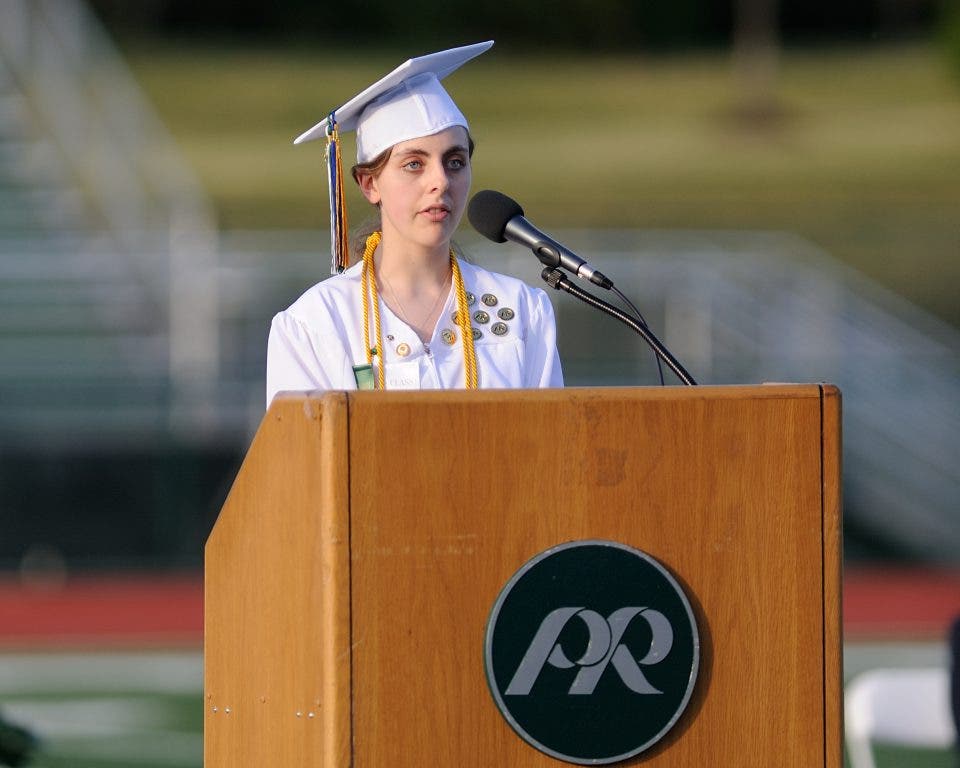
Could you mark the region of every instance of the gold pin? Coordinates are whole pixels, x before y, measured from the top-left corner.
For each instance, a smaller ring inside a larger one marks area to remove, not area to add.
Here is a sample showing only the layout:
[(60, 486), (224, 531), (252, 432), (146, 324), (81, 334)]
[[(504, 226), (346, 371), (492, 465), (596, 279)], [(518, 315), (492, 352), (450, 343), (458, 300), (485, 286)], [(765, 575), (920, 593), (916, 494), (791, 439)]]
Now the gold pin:
[(404, 342), (399, 344), (396, 349), (396, 352), (399, 357), (405, 357), (409, 355), (411, 350), (410, 345)]
[(482, 303), (489, 307), (492, 307), (498, 305), (498, 300), (496, 296), (489, 293), (485, 293), (481, 298)]
[(504, 321), (508, 321), (513, 319), (515, 317), (515, 313), (512, 309), (504, 307), (498, 310), (497, 314), (500, 319)]
[(473, 319), (480, 324), (484, 324), (488, 323), (490, 319), (490, 315), (486, 311), (482, 310), (477, 310), (473, 315)]
[(453, 330), (449, 329), (443, 329), (440, 334), (442, 341), (448, 345), (453, 345), (456, 341), (456, 334)]
[(508, 327), (505, 323), (501, 322), (497, 322), (491, 326), (491, 330), (495, 335), (500, 336), (506, 335), (508, 331)]

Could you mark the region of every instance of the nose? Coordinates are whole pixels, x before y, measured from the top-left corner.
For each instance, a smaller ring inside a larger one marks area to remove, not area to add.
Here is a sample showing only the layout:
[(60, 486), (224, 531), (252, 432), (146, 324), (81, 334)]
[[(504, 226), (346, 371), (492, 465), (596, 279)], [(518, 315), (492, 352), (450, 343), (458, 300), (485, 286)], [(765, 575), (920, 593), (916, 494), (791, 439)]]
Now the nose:
[(432, 167), (431, 172), (428, 176), (428, 180), (430, 191), (436, 191), (441, 193), (445, 192), (450, 185), (450, 180), (448, 172), (442, 163), (435, 163)]

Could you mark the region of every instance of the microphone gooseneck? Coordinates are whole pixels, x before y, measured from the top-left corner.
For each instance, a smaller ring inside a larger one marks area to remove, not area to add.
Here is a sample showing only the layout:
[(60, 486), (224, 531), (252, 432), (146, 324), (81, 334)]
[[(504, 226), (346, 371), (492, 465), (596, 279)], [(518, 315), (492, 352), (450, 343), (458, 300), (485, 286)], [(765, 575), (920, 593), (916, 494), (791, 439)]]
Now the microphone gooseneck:
[(559, 269), (547, 267), (542, 271), (541, 276), (553, 289), (562, 290), (622, 322), (640, 335), (654, 351), (658, 359), (662, 359), (685, 385), (696, 385), (696, 381), (653, 333), (645, 323), (577, 286), (564, 275)]

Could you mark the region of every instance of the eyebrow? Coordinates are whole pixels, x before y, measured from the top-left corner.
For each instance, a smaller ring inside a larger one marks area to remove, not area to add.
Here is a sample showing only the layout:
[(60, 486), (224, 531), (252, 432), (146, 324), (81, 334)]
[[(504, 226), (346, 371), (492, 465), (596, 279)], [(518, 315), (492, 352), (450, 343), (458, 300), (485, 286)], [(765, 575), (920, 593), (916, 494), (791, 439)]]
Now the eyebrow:
[[(430, 153), (424, 149), (413, 147), (404, 150), (397, 154), (400, 157), (415, 156), (428, 156)], [(442, 157), (447, 157), (453, 154), (468, 152), (468, 148), (461, 145), (456, 145), (449, 148), (442, 153)]]

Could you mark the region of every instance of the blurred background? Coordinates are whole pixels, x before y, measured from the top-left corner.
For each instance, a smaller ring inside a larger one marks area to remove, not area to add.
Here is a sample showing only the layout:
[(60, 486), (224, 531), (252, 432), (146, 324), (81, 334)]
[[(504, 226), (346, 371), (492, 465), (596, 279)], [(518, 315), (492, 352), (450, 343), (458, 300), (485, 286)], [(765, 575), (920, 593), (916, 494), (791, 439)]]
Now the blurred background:
[[(326, 185), (322, 145), (292, 146), (292, 138), (411, 55), (493, 38), (493, 50), (445, 81), (477, 139), (473, 189), (496, 188), (519, 200), (529, 218), (613, 277), (642, 310), (653, 329), (701, 384), (831, 381), (844, 394), (845, 675), (885, 665), (947, 669), (947, 628), (960, 604), (960, 0), (680, 0), (640, 3), (629, 0), (516, 0), (508, 5), (481, 0), (340, 3), (156, 0), (0, 0), (0, 719), (0, 744), (41, 739), (34, 764), (50, 766), (200, 766), (202, 747), (202, 546), (264, 411), (264, 364), (269, 319), (329, 271)], [(631, 333), (563, 294), (553, 294), (567, 385), (656, 385), (654, 358)], [(526, 250), (482, 240), (464, 223), (458, 240), (470, 259), (539, 284), (539, 264)], [(944, 744), (880, 751), (886, 765), (954, 765)], [(366, 207), (351, 188), (351, 224), (362, 224)]]

